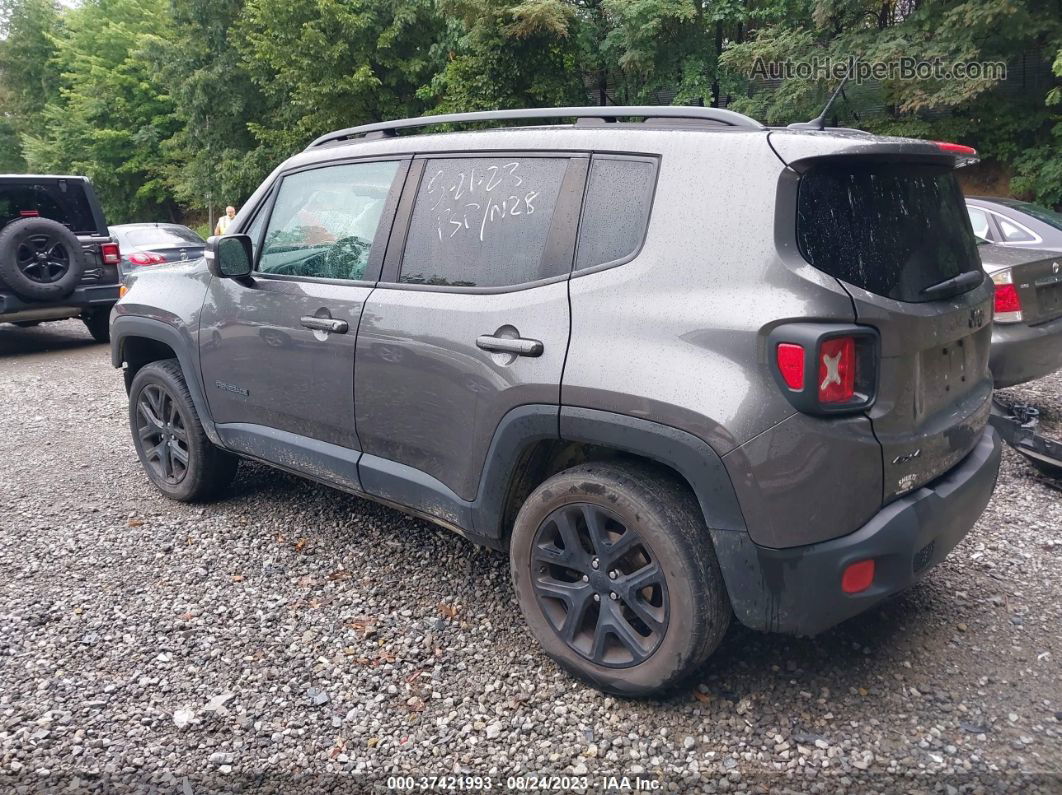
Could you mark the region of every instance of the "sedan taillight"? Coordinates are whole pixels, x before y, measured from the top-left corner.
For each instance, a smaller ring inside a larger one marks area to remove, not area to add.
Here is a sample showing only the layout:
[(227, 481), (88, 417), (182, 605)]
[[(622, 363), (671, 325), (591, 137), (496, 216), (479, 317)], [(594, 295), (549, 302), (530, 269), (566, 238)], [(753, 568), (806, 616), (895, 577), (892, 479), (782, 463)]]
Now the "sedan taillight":
[(1010, 269), (1005, 269), (992, 274), (995, 292), (994, 299), (994, 321), (1001, 323), (1010, 323), (1021, 322), (1023, 318), (1021, 299), (1016, 287), (1013, 283), (1012, 273)]
[(165, 262), (165, 258), (163, 256), (153, 252), (135, 252), (129, 256), (129, 260), (132, 264), (141, 266), (161, 264)]

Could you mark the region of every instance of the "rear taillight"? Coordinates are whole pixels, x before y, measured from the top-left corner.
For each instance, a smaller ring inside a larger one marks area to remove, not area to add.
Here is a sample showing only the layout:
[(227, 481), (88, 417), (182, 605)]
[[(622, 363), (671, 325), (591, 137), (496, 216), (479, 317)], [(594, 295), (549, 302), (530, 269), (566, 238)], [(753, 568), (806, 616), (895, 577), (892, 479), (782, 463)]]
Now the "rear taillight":
[(150, 265), (160, 264), (165, 262), (165, 258), (162, 256), (153, 252), (137, 252), (130, 255), (129, 259), (132, 264), (143, 266)]
[(818, 393), (819, 403), (832, 404), (851, 402), (855, 394), (855, 377), (857, 365), (855, 359), (855, 341), (853, 337), (837, 337), (823, 341), (818, 350)]
[(1016, 287), (1013, 283), (1012, 272), (1008, 268), (992, 275), (995, 290), (994, 299), (994, 322), (1007, 323), (1021, 322), (1023, 318), (1021, 299)]
[(39, 212), (35, 210), (19, 210), (19, 216), (24, 218), (29, 217), (39, 217)]
[(865, 410), (874, 402), (877, 375), (878, 335), (874, 329), (861, 326), (819, 323), (791, 323), (772, 329), (768, 339), (769, 350), (773, 352), (775, 378), (792, 404), (805, 413), (821, 415)]
[(103, 263), (109, 265), (118, 265), (120, 261), (120, 252), (118, 244), (114, 243), (105, 243), (100, 245), (100, 252)]

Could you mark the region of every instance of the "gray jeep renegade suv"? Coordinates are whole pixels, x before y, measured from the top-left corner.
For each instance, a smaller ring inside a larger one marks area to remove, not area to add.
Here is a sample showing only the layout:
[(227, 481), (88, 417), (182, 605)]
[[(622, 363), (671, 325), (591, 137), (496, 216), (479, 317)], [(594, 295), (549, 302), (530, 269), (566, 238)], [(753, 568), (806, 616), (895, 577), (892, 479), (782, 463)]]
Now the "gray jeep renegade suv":
[[(698, 108), (610, 108), (500, 111), (376, 124), (326, 135), (280, 166), (253, 195), (234, 222), (234, 235), (211, 239), (205, 259), (137, 274), (112, 316), (113, 364), (125, 368), (133, 440), (148, 477), (170, 498), (201, 501), (225, 489), (244, 456), (413, 513), (510, 555), (514, 590), (532, 632), (550, 655), (573, 673), (610, 692), (642, 695), (674, 683), (700, 665), (718, 645), (732, 617), (757, 630), (817, 634), (910, 586), (947, 555), (977, 521), (993, 490), (1000, 459), (1000, 440), (989, 426), (992, 283), (984, 277), (949, 152), (932, 143), (840, 131), (773, 130), (731, 112)], [(398, 132), (431, 124), (573, 118), (575, 124), (406, 135)]]

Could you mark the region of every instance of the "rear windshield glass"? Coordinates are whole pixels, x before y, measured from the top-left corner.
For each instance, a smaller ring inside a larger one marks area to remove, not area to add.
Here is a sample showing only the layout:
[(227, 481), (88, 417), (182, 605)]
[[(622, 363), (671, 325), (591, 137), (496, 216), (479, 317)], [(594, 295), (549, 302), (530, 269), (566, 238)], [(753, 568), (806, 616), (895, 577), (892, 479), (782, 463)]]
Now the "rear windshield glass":
[(30, 181), (6, 182), (0, 185), (0, 227), (31, 213), (62, 223), (74, 232), (81, 234), (96, 234), (96, 225), (82, 185), (79, 181), (61, 179), (53, 181), (36, 183)]
[(1037, 219), (1057, 229), (1062, 230), (1062, 214), (1035, 204), (1024, 202), (1015, 202), (1008, 205)]
[(951, 169), (901, 164), (867, 164), (835, 163), (818, 167), (801, 178), (797, 217), (797, 239), (802, 254), (813, 266), (848, 283), (886, 297), (909, 302), (932, 300), (941, 296), (925, 296), (922, 290), (966, 272), (979, 270), (981, 266), (963, 196)]
[(129, 229), (112, 229), (118, 238), (121, 246), (144, 248), (161, 247), (205, 247), (205, 242), (191, 229), (152, 227), (144, 227)]

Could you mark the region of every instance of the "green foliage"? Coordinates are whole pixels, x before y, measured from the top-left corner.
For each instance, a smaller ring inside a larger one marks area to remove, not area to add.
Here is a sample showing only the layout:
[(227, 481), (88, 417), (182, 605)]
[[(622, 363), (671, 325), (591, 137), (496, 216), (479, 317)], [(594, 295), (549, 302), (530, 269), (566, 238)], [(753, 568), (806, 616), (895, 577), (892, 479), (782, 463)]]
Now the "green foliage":
[(411, 0), (248, 0), (236, 27), (236, 43), (249, 74), (271, 102), (268, 117), (248, 120), (249, 129), (274, 160), (297, 151), (319, 134), (338, 128), (420, 113), (425, 105), (415, 97), (417, 89), (429, 80), (435, 69), (431, 45), (442, 33), (442, 21), (431, 3)]
[(94, 0), (66, 13), (64, 35), (57, 39), (53, 61), (60, 71), (58, 92), (45, 103), (40, 125), (23, 134), (23, 151), (30, 170), (46, 172), (81, 173), (91, 177), (113, 223), (170, 216), (174, 207), (164, 171), (161, 144), (176, 131), (173, 103), (161, 85), (148, 56), (165, 34), (165, 0)]
[[(1062, 77), (1062, 16), (1051, 0), (927, 0), (913, 4), (867, 0), (813, 0), (809, 15), (777, 20), (758, 29), (747, 41), (732, 44), (720, 57), (725, 69), (736, 75), (749, 75), (757, 59), (807, 61), (818, 55), (842, 62), (854, 56), (865, 62), (895, 62), (904, 57), (948, 64), (963, 62), (1009, 63), (1046, 42), (1049, 52), (1059, 52), (1054, 72)], [(835, 106), (835, 116), (844, 123), (853, 123), (853, 110), (875, 104), (887, 108), (885, 115), (854, 119), (856, 125), (879, 133), (956, 140), (977, 147), (985, 161), (995, 161), (1015, 170), (1011, 190), (1051, 204), (1062, 200), (1062, 156), (1059, 147), (1059, 115), (1048, 113), (1045, 105), (1062, 99), (1057, 87), (1039, 97), (1001, 92), (998, 78), (986, 75), (977, 79), (921, 80), (888, 79), (877, 85), (849, 86), (846, 90), (847, 101)], [(776, 125), (815, 117), (832, 86), (808, 80), (787, 80), (776, 92), (760, 91), (736, 101), (733, 107)]]
[(525, 0), (519, 3), (500, 0), (442, 0), (441, 11), (449, 20), (445, 66), (419, 93), (420, 98), (433, 104), (436, 112), (580, 104), (584, 99), (579, 66), (578, 42), (573, 34), (576, 23), (575, 8), (562, 0)]
[(45, 105), (58, 91), (58, 70), (52, 62), (56, 50), (55, 37), (60, 34), (60, 16), (57, 4), (51, 0), (0, 0), (0, 171), (22, 171), (26, 166), (19, 135), (40, 128)]
[[(1062, 20), (1056, 0), (508, 0), (87, 0), (74, 7), (56, 0), (0, 0), (0, 169), (84, 172), (95, 181), (112, 222), (165, 217), (241, 204), (277, 163), (323, 132), (362, 123), (428, 113), (529, 106), (644, 103), (669, 94), (677, 104), (727, 105), (775, 125), (816, 116), (833, 86), (831, 81), (791, 79), (764, 91), (749, 76), (756, 61), (824, 57), (888, 62), (904, 57), (950, 62), (1014, 61), (1035, 49), (1054, 54), (1054, 73), (1062, 79)], [(1046, 203), (1062, 204), (1062, 85), (1045, 85), (1040, 93), (1001, 91), (996, 79), (888, 81), (848, 86), (829, 119), (883, 133), (956, 140), (973, 145), (1003, 173), (1013, 175), (1011, 190)]]
[(163, 142), (164, 170), (176, 201), (186, 208), (204, 209), (238, 202), (253, 191), (273, 166), (266, 153), (257, 151), (257, 143), (246, 123), (269, 115), (266, 100), (249, 75), (231, 39), (232, 24), (243, 12), (244, 0), (171, 0), (172, 34), (159, 42), (153, 60), (158, 66), (162, 82), (174, 100), (179, 125), (173, 136)]

